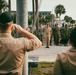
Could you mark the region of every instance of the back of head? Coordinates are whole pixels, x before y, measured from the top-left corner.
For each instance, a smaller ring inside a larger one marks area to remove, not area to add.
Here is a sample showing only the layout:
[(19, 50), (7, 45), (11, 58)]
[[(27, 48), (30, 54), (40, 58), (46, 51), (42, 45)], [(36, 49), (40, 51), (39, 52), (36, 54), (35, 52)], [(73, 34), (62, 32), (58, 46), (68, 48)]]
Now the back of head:
[(3, 12), (0, 16), (0, 23), (4, 24), (7, 23), (8, 23), (12, 21), (12, 18), (10, 14), (8, 13), (10, 12)]
[(1, 32), (5, 32), (7, 29), (9, 25), (7, 24), (11, 22), (12, 22), (12, 18), (10, 14), (8, 13), (10, 12), (3, 12), (0, 16), (0, 30)]
[(70, 42), (72, 45), (72, 46), (76, 48), (76, 28), (74, 28), (71, 33), (70, 36)]

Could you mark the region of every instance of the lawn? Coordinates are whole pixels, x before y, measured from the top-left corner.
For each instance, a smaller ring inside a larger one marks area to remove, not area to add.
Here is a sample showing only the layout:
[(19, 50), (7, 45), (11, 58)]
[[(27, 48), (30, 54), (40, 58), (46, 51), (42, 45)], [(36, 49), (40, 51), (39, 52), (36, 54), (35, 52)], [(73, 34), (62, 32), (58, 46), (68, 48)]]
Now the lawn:
[(30, 70), (30, 74), (33, 75), (52, 75), (52, 71), (54, 64), (54, 62), (38, 62), (38, 66), (36, 67), (31, 68)]

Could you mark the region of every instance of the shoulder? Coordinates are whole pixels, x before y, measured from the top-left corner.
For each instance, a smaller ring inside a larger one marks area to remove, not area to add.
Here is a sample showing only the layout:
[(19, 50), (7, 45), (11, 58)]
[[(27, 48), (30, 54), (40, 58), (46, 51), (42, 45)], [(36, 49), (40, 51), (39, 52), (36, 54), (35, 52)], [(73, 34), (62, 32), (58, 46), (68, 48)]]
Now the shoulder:
[(57, 60), (59, 60), (63, 62), (66, 62), (67, 60), (67, 52), (63, 52), (59, 54), (57, 54)]

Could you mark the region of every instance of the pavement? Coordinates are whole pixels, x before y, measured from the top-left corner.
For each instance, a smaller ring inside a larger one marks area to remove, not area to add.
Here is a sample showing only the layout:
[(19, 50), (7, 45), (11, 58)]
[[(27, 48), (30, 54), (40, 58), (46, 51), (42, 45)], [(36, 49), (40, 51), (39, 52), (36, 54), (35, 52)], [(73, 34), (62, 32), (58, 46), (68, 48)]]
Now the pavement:
[(41, 46), (39, 49), (29, 52), (28, 53), (28, 62), (37, 62), (46, 61), (51, 62), (55, 61), (57, 54), (65, 51), (69, 49), (71, 46), (50, 46), (50, 48), (45, 48), (45, 46)]

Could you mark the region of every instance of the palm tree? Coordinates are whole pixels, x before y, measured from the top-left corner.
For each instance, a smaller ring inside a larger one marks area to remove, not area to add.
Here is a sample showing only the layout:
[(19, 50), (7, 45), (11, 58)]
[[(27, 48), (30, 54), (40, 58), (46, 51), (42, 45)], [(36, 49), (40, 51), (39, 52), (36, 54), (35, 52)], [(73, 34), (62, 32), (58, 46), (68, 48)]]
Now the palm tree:
[(38, 0), (35, 0), (36, 7), (35, 18), (37, 17), (36, 24), (36, 32), (37, 34), (36, 34), (38, 37), (38, 32), (39, 26), (39, 15), (38, 4)]
[(32, 33), (33, 33), (35, 26), (35, 0), (32, 0), (32, 6), (33, 14), (33, 18), (32, 29)]
[(16, 20), (18, 25), (19, 23), (25, 30), (28, 26), (28, 15), (27, 4), (27, 0), (17, 0), (17, 13), (16, 11), (17, 18)]
[(9, 12), (11, 15), (11, 0), (8, 0), (9, 4)]
[[(27, 2), (29, 0), (17, 0), (17, 6), (16, 19), (17, 24), (20, 25), (25, 29), (28, 27), (28, 15)], [(26, 57), (25, 61), (27, 62), (24, 63), (23, 70), (23, 74), (21, 75), (28, 75), (28, 55), (26, 51), (26, 56), (24, 57)]]
[(68, 23), (72, 21), (72, 17), (66, 15), (64, 18), (65, 22), (69, 22)]
[(32, 0), (32, 4), (33, 14), (33, 24), (34, 26), (35, 16), (35, 0)]
[(65, 14), (66, 11), (65, 10), (64, 6), (60, 4), (55, 7), (55, 11), (56, 17), (59, 17), (59, 20), (62, 14)]
[(38, 15), (39, 17), (38, 5), (38, 0), (32, 0), (33, 12), (33, 22), (32, 31), (33, 34), (35, 26), (36, 23), (36, 33), (38, 33), (38, 31), (39, 25), (38, 27), (39, 23), (39, 20)]

